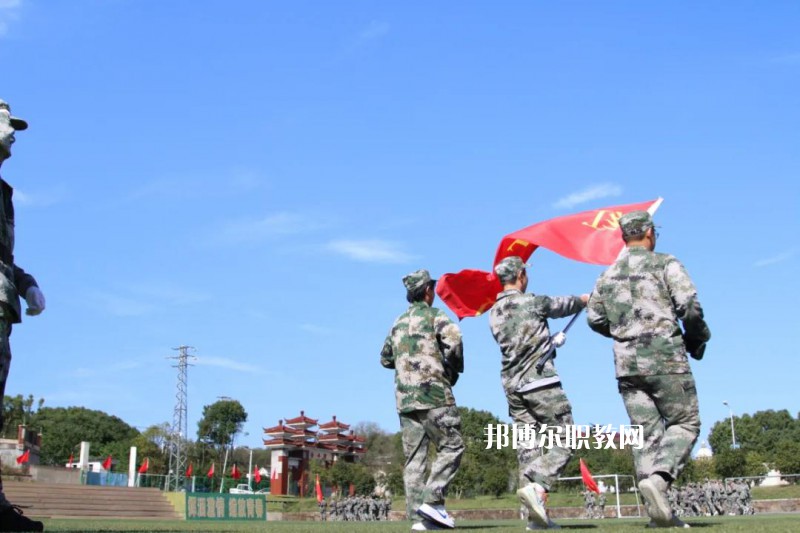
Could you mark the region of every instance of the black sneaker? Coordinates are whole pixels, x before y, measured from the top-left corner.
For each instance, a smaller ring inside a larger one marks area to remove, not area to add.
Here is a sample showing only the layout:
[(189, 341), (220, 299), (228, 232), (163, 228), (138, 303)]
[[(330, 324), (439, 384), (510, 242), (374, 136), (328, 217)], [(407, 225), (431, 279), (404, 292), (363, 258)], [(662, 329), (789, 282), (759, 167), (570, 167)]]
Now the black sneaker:
[(17, 506), (12, 506), (0, 511), (0, 532), (40, 532), (44, 531), (44, 526), (42, 522), (32, 520), (24, 516), (22, 510)]

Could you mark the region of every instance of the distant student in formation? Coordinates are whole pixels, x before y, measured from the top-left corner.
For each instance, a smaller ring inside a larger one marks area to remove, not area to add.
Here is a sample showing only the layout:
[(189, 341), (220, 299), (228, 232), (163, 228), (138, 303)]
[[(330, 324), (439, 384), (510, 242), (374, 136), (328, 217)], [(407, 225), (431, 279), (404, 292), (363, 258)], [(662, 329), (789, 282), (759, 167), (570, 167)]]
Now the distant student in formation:
[[(409, 274), (403, 278), (407, 300), (410, 304), (407, 310), (397, 318), (385, 340), (381, 353), (381, 364), (386, 368), (395, 370), (395, 394), (397, 410), (399, 414), (405, 458), (404, 479), (408, 517), (414, 531), (455, 527), (454, 520), (447, 512), (444, 505), (448, 486), (456, 474), (465, 448), (460, 429), (461, 422), (452, 389), (463, 369), (463, 347), (460, 329), (443, 311), (432, 306), (436, 280), (431, 279), (429, 272), (423, 269)], [(431, 443), (436, 451), (427, 481), (424, 476), (428, 463), (428, 448)]]
[(650, 214), (644, 211), (635, 211), (621, 217), (619, 223), (626, 248), (620, 258), (599, 277), (588, 304), (588, 323), (593, 330), (614, 340), (614, 354), (618, 386), (632, 425), (642, 425), (644, 446), (633, 451), (639, 487), (648, 504), (647, 508), (654, 527), (690, 527), (673, 514), (667, 495), (669, 487), (682, 471), (699, 434), (700, 424), (696, 387), (687, 356), (702, 360), (710, 334), (695, 287), (684, 266), (673, 256), (654, 252), (658, 235)]
[[(509, 413), (514, 423), (524, 426), (529, 425), (538, 430), (545, 425), (563, 434), (573, 422), (571, 405), (564, 391), (552, 360), (546, 363), (540, 374), (535, 364), (552, 349), (564, 344), (566, 337), (563, 332), (551, 337), (547, 318), (560, 318), (576, 314), (585, 307), (589, 295), (554, 297), (526, 293), (528, 285), (527, 266), (518, 255), (503, 258), (494, 268), (503, 288), (491, 310), (489, 324), (493, 335), (501, 350), (501, 378), (509, 408)], [(573, 453), (568, 446), (556, 445), (542, 454), (528, 443), (519, 443), (517, 449), (521, 487), (517, 494), (529, 512), (528, 530), (559, 527), (547, 516), (546, 505), (547, 493), (567, 464)]]
[[(40, 314), (45, 309), (45, 299), (34, 278), (16, 265), (14, 258), (14, 208), (12, 200), (13, 188), (0, 177), (0, 259), (0, 399), (3, 398), (11, 360), (9, 340), (13, 324), (21, 322), (20, 297), (24, 297), (27, 304), (26, 314), (32, 316)], [(12, 505), (5, 497), (0, 479), (0, 531), (44, 531), (42, 522), (31, 520), (24, 516), (18, 507)], [(28, 125), (24, 120), (11, 116), (9, 104), (0, 99), (0, 167), (11, 155), (11, 149), (15, 139), (15, 132), (27, 129)], [(4, 409), (0, 408), (0, 427), (2, 427)]]

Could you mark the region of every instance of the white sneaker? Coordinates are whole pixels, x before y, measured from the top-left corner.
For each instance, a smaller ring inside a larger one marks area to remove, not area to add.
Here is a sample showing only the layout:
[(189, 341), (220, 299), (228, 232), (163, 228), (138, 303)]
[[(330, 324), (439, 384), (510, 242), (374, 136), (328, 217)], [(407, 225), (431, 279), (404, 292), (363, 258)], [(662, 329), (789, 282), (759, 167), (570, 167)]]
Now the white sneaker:
[(671, 524), (673, 514), (665, 493), (660, 487), (661, 483), (657, 480), (653, 479), (654, 475), (639, 482), (639, 489), (649, 505), (648, 510), (652, 519), (658, 527), (673, 527)]
[(526, 531), (542, 530), (551, 529), (561, 529), (561, 526), (552, 521), (553, 520), (548, 519), (548, 526), (542, 526), (537, 523), (533, 521), (529, 521), (526, 527)]
[(411, 528), (412, 531), (441, 530), (445, 528), (440, 527), (434, 523), (428, 520), (422, 520), (424, 521), (414, 523)]
[(534, 523), (543, 528), (548, 528), (550, 522), (545, 507), (544, 499), (546, 492), (542, 486), (534, 482), (518, 490), (517, 494), (521, 502), (528, 508), (530, 523)]
[(417, 514), (439, 526), (450, 529), (455, 528), (455, 523), (453, 518), (449, 516), (443, 505), (440, 504), (434, 505), (423, 503), (417, 511)]

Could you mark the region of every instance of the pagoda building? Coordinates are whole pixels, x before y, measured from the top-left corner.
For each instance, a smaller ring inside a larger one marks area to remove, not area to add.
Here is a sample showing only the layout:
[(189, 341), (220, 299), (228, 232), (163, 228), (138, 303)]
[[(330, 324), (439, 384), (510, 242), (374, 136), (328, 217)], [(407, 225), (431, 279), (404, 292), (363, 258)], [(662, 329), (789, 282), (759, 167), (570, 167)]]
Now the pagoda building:
[(279, 421), (277, 426), (262, 429), (265, 437), (263, 441), (265, 448), (271, 449), (271, 477), (270, 490), (272, 495), (304, 494), (309, 481), (306, 474), (310, 460), (317, 460), (328, 466), (339, 460), (350, 462), (359, 461), (366, 451), (365, 438), (354, 434), (349, 425), (337, 420), (334, 414), (332, 421), (318, 425), (318, 420), (309, 418), (302, 410), (299, 417)]

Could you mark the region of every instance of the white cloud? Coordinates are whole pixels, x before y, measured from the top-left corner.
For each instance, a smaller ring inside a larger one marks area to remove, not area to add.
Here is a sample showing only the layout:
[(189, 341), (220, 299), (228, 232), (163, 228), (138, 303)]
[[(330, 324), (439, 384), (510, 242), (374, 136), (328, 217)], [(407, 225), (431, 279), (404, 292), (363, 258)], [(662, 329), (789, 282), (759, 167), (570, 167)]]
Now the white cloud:
[(142, 316), (153, 312), (155, 308), (153, 304), (144, 302), (136, 299), (109, 293), (98, 292), (93, 295), (93, 298), (100, 307), (110, 314), (117, 316), (123, 317)]
[(127, 361), (120, 361), (109, 365), (104, 363), (91, 367), (78, 367), (70, 372), (71, 377), (82, 378), (106, 377), (112, 374), (129, 371), (143, 366), (142, 361), (129, 360)]
[(158, 282), (142, 282), (129, 287), (130, 291), (140, 296), (146, 297), (150, 300), (157, 300), (160, 304), (171, 305), (188, 305), (205, 302), (211, 300), (212, 296), (208, 293), (200, 292), (182, 288), (170, 283)]
[(211, 236), (211, 242), (219, 244), (233, 244), (253, 242), (258, 242), (278, 237), (310, 232), (324, 227), (323, 223), (304, 215), (285, 212), (281, 212), (254, 219), (244, 219), (230, 222), (226, 224)]
[(398, 244), (392, 242), (379, 240), (335, 240), (328, 243), (325, 247), (329, 250), (355, 260), (365, 262), (388, 263), (407, 263), (414, 259), (413, 256), (401, 250)]
[(390, 27), (388, 23), (379, 21), (372, 20), (369, 25), (358, 34), (357, 45), (361, 45), (384, 36), (389, 33)]
[(228, 369), (231, 370), (252, 373), (263, 373), (261, 368), (246, 363), (242, 363), (238, 361), (231, 359), (219, 357), (198, 356), (195, 362), (198, 366), (210, 366)]
[(603, 198), (618, 196), (622, 194), (622, 187), (614, 184), (606, 184), (593, 186), (570, 194), (556, 201), (552, 206), (557, 209), (568, 209), (584, 203)]
[(234, 196), (249, 193), (266, 185), (265, 181), (257, 172), (247, 169), (232, 169), (224, 172), (224, 187), (219, 187), (220, 176), (198, 176), (194, 173), (185, 175), (174, 175), (161, 177), (146, 182), (131, 192), (129, 196), (130, 200), (137, 201), (144, 199), (168, 200), (194, 198), (218, 198), (222, 196)]
[(794, 53), (790, 53), (778, 56), (772, 58), (770, 62), (774, 63), (788, 65), (800, 65), (800, 52), (796, 52)]
[(796, 255), (796, 249), (791, 249), (774, 256), (756, 261), (753, 265), (758, 268), (769, 266), (783, 262), (790, 259)]
[(311, 324), (305, 323), (307, 324), (302, 324), (298, 327), (302, 330), (312, 334), (326, 336), (335, 333), (334, 329), (328, 327)]
[(4, 36), (8, 30), (10, 22), (16, 21), (19, 17), (19, 9), (21, 5), (21, 0), (0, 0), (0, 37)]
[(64, 200), (67, 196), (63, 189), (56, 189), (45, 192), (29, 193), (16, 188), (15, 187), (14, 194), (15, 205), (27, 207), (47, 207), (59, 203)]

